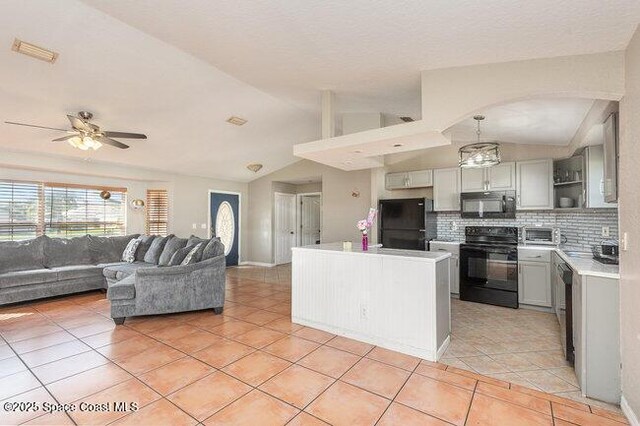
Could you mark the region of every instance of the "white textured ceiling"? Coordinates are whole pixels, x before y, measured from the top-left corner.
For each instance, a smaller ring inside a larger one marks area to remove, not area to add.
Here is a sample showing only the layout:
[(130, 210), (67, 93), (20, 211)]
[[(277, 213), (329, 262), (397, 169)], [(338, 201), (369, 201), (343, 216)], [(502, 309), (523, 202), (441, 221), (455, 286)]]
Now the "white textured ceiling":
[(608, 51), (624, 49), (640, 19), (640, 0), (484, 0), (327, 0), (321, 1), (301, 0), (83, 0), (131, 25), (174, 45), (267, 92), (300, 105), (317, 110), (321, 88), (336, 90), (339, 111), (383, 112), (420, 117), (419, 70), (446, 67)]
[[(480, 112), (486, 118), (481, 123), (481, 140), (511, 143), (547, 145), (568, 145), (594, 103), (593, 99), (561, 98), (538, 99), (515, 102), (486, 109)], [(474, 142), (478, 139), (476, 133), (477, 122), (471, 117), (447, 129), (444, 133), (455, 142)]]
[[(217, 69), (212, 65), (78, 1), (70, 0), (41, 1), (3, 0), (0, 4), (0, 166), (2, 162), (2, 148), (45, 154), (84, 158), (193, 175), (247, 181), (257, 176), (245, 168), (248, 163), (257, 162), (265, 164), (258, 177), (296, 161), (291, 148), (297, 142), (318, 139), (320, 131), (317, 116), (251, 86)], [(89, 153), (72, 148), (65, 142), (50, 142), (65, 133), (7, 125), (3, 121), (17, 121), (46, 126), (67, 128), (70, 124), (64, 115), (87, 109), (95, 114), (94, 121), (106, 130), (142, 132), (148, 134), (149, 140), (130, 140), (131, 149), (122, 150), (106, 146), (95, 152)], [(14, 36), (59, 52), (59, 59), (53, 65), (10, 51)], [(232, 114), (248, 119), (248, 123), (239, 127), (224, 122)]]

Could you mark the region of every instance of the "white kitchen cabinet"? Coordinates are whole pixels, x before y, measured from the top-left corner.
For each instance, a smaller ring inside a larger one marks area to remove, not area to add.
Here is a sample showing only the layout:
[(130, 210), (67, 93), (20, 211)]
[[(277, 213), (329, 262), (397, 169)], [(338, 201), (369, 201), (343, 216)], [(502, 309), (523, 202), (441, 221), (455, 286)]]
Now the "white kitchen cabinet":
[(518, 273), (519, 303), (529, 305), (547, 307), (551, 308), (553, 303), (551, 285), (551, 268), (549, 262), (518, 261), (519, 275)]
[(485, 191), (487, 186), (485, 172), (485, 168), (462, 168), (461, 171), (461, 192), (480, 192)]
[(418, 171), (403, 172), (391, 173), (387, 173), (385, 177), (385, 188), (389, 190), (398, 189), (406, 189), (428, 187), (433, 186), (433, 170), (420, 170)]
[(505, 191), (508, 190), (515, 190), (516, 184), (516, 170), (515, 163), (511, 162), (509, 163), (504, 163), (488, 168), (468, 168), (462, 169), (461, 176), (461, 192)]
[(496, 191), (516, 190), (516, 164), (512, 162), (509, 163), (502, 163), (487, 169), (487, 178), (489, 190)]
[(460, 181), (461, 183), (460, 169), (456, 167), (457, 168), (439, 169), (433, 170), (433, 188), (434, 210), (437, 211), (460, 211)]
[(429, 251), (436, 252), (440, 251), (447, 252), (452, 254), (450, 262), (450, 291), (452, 294), (459, 295), (459, 275), (460, 277), (459, 268), (459, 244), (447, 243), (443, 242), (431, 241), (429, 247)]
[(604, 185), (604, 149), (603, 145), (593, 145), (585, 148), (584, 155), (584, 163), (583, 172), (585, 175), (585, 203), (587, 208), (617, 208), (617, 203), (609, 203), (605, 202)]
[(516, 163), (516, 196), (517, 200), (516, 205), (516, 210), (530, 210), (553, 209), (554, 205), (553, 186), (553, 161), (550, 159), (525, 161)]

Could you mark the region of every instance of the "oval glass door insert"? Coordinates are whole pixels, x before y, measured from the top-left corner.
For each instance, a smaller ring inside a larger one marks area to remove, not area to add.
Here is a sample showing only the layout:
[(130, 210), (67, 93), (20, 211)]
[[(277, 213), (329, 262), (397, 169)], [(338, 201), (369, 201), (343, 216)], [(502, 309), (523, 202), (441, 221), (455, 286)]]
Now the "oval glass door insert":
[(235, 220), (233, 210), (231, 206), (228, 202), (225, 201), (220, 204), (216, 217), (215, 226), (215, 235), (221, 239), (221, 241), (224, 245), (224, 252), (225, 256), (229, 254), (233, 245), (235, 236)]

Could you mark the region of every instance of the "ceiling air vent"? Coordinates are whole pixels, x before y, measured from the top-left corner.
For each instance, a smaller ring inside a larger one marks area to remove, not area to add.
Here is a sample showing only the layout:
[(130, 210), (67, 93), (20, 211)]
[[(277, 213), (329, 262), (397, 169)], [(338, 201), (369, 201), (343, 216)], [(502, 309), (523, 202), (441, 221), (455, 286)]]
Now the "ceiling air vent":
[(13, 51), (50, 63), (54, 63), (58, 57), (58, 53), (48, 50), (27, 42), (22, 41), (16, 38), (13, 43), (12, 48)]
[(244, 125), (247, 121), (247, 120), (240, 117), (234, 116), (232, 116), (226, 120), (227, 122), (235, 125), (240, 126)]
[(406, 116), (400, 116), (399, 118), (404, 122), (411, 122), (415, 121), (412, 117)]

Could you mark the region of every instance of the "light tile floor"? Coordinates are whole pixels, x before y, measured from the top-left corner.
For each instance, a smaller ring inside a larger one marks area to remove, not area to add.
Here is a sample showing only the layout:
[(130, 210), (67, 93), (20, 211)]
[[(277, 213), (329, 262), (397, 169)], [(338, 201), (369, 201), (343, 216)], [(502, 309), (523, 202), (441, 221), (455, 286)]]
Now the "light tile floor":
[[(454, 301), (454, 339), (449, 360), (452, 365), (434, 363), (290, 323), (290, 267), (271, 268), (232, 268), (228, 270), (227, 301), (223, 315), (215, 315), (210, 311), (128, 319), (124, 326), (115, 326), (109, 318), (109, 303), (102, 293), (94, 292), (0, 309), (0, 425), (9, 424), (170, 424), (353, 425), (538, 424), (559, 425), (582, 424), (619, 425), (627, 422), (618, 413), (533, 389), (535, 374), (528, 376), (527, 371), (548, 371), (556, 358), (543, 356), (526, 358), (499, 357), (488, 347), (511, 342), (497, 340), (491, 332), (492, 313), (483, 306), (468, 308)], [(97, 404), (116, 401), (137, 403), (137, 412), (107, 411), (42, 412), (42, 404), (81, 403)], [(22, 412), (2, 411), (7, 402), (38, 402), (41, 409)], [(532, 313), (525, 328), (535, 324), (552, 334), (552, 322)], [(526, 338), (536, 340), (541, 351), (554, 351), (546, 332)], [(472, 337), (474, 318), (482, 317), (481, 328), (490, 338)], [(502, 323), (500, 336), (508, 332), (526, 333), (516, 324)], [(541, 367), (534, 370), (518, 370), (528, 363)], [(570, 384), (571, 377), (550, 373)], [(499, 378), (479, 374), (471, 368), (487, 372)]]

